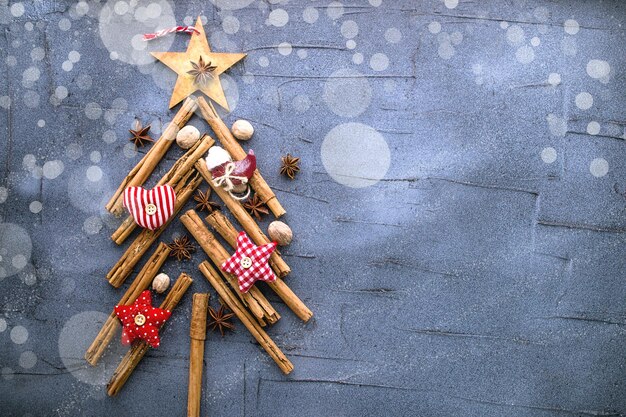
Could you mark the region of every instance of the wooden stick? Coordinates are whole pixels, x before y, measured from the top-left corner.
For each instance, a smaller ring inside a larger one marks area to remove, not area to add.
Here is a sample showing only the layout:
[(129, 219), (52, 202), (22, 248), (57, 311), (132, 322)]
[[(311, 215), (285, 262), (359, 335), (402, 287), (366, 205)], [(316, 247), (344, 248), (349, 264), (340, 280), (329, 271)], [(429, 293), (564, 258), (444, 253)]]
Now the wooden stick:
[[(216, 210), (207, 217), (206, 220), (214, 229), (228, 241), (227, 236), (232, 236), (234, 231), (235, 242), (238, 232), (233, 225), (221, 212)], [(282, 258), (276, 249), (270, 257), (269, 263), (275, 273), (279, 277), (283, 277), (287, 275), (291, 272), (290, 268)], [(262, 231), (259, 239), (251, 238), (259, 245), (270, 243), (270, 240), (266, 238)], [(232, 247), (236, 247), (236, 244), (231, 244), (229, 240)]]
[(159, 138), (137, 165), (133, 168), (120, 185), (105, 207), (110, 212), (117, 216), (121, 216), (124, 212), (123, 205), (123, 193), (126, 187), (133, 186), (140, 186), (146, 181), (175, 140), (176, 135), (180, 129), (184, 126), (191, 117), (197, 108), (196, 98), (192, 96), (186, 99), (177, 113)]
[[(161, 242), (138, 274), (133, 282), (122, 297), (117, 305), (129, 305), (135, 302), (141, 293), (148, 288), (156, 275), (170, 254), (170, 249), (165, 243)], [(113, 311), (104, 324), (93, 342), (86, 352), (85, 358), (88, 363), (93, 366), (97, 365), (105, 350), (121, 325), (121, 323)]]
[[(159, 181), (156, 186), (167, 184), (175, 188), (179, 182), (193, 167), (196, 161), (204, 156), (210, 147), (214, 144), (214, 140), (209, 136), (205, 134), (200, 140), (193, 145), (184, 155), (180, 157), (172, 167)], [(124, 242), (136, 227), (137, 225), (132, 216), (129, 215), (112, 235), (111, 238), (118, 245)]]
[[(113, 374), (107, 385), (107, 395), (112, 396), (118, 394), (136, 367), (148, 350), (149, 346), (144, 340), (138, 343), (134, 343), (130, 349), (125, 355)], [(181, 273), (170, 291), (160, 307), (162, 309), (169, 310), (173, 310), (179, 302), (186, 291), (193, 281), (187, 274)]]
[[(236, 160), (241, 160), (245, 158), (247, 154), (234, 137), (229, 129), (217, 113), (212, 105), (206, 101), (203, 97), (199, 97), (197, 103), (203, 117), (213, 130), (217, 138), (228, 153)], [(248, 182), (254, 190), (257, 196), (269, 207), (273, 214), (277, 217), (283, 216), (286, 212), (279, 202), (274, 193), (261, 175), (257, 168)]]
[[(311, 318), (313, 314), (308, 308), (287, 285), (279, 276), (276, 281), (267, 283), (270, 287), (300, 319), (306, 322)], [(238, 235), (238, 231), (234, 227), (230, 221), (219, 211), (215, 211), (206, 218), (207, 223), (209, 223), (232, 248), (236, 248), (237, 244), (236, 240)]]
[(288, 374), (294, 369), (293, 365), (273, 341), (254, 319), (239, 300), (228, 288), (224, 283), (214, 268), (206, 261), (199, 264), (199, 269), (210, 283), (215, 289), (221, 298), (236, 315), (239, 319), (276, 363), (284, 374)]
[(168, 226), (176, 216), (191, 196), (198, 185), (202, 182), (202, 177), (194, 170), (190, 170), (179, 183), (176, 192), (177, 196), (173, 215), (159, 228), (152, 231), (148, 229), (144, 229), (135, 239), (107, 275), (110, 284), (117, 288), (122, 284), (131, 272), (134, 267), (152, 244)]
[(209, 294), (195, 293), (193, 297), (192, 311), (190, 329), (190, 355), (189, 374), (187, 412), (187, 417), (199, 417), (202, 385), (202, 378), (204, 351), (207, 327), (207, 317)]
[[(183, 224), (201, 246), (205, 252), (216, 265), (220, 265), (227, 260), (230, 256), (223, 246), (219, 243), (215, 237), (207, 228), (194, 210), (189, 210), (179, 218)], [(244, 294), (240, 292), (237, 278), (233, 275), (220, 270), (225, 278), (235, 290), (241, 300), (250, 310), (263, 327), (266, 321), (271, 324), (275, 323), (280, 317), (280, 316), (258, 288), (254, 287)]]
[[(207, 182), (228, 208), (249, 236), (257, 245), (261, 245), (269, 243), (270, 241), (252, 217), (241, 204), (241, 202), (235, 199), (222, 187), (214, 185), (212, 176), (204, 161), (198, 161), (195, 166), (197, 171), (204, 177)], [(270, 263), (278, 277), (282, 278), (286, 276), (291, 272), (290, 268), (277, 251), (275, 251), (270, 258)]]

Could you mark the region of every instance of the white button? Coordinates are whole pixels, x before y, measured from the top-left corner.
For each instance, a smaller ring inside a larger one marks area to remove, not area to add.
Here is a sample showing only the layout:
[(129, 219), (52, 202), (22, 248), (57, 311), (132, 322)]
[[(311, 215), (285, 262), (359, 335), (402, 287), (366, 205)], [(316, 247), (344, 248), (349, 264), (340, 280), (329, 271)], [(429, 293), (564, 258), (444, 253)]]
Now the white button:
[(156, 205), (149, 203), (151, 204), (146, 205), (145, 210), (148, 215), (153, 215), (157, 212), (157, 208)]
[(145, 325), (146, 320), (145, 316), (140, 313), (134, 317), (134, 321), (137, 326), (142, 326), (144, 323)]
[(252, 265), (252, 260), (248, 257), (243, 257), (240, 262), (241, 266), (246, 269), (250, 268)]

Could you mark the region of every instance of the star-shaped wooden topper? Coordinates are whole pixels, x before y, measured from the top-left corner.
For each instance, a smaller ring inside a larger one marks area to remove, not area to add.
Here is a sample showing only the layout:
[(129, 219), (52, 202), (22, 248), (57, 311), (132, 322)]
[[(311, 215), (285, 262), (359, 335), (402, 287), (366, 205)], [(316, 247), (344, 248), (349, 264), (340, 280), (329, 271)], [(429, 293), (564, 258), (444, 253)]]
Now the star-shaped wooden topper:
[(224, 72), (247, 55), (242, 53), (217, 53), (211, 52), (200, 17), (198, 17), (195, 27), (198, 33), (192, 33), (186, 52), (153, 52), (152, 55), (177, 73), (178, 77), (168, 106), (171, 108), (196, 91), (201, 91), (225, 109), (229, 109), (219, 77)]

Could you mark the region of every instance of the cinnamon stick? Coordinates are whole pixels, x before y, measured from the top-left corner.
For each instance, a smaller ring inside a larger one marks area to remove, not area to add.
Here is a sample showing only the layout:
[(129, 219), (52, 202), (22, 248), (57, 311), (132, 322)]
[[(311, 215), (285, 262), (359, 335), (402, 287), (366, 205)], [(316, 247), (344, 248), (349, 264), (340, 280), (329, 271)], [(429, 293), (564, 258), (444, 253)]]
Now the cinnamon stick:
[[(183, 224), (192, 235), (209, 257), (216, 265), (220, 265), (227, 260), (230, 256), (226, 250), (217, 240), (213, 234), (209, 231), (195, 211), (193, 209), (188, 211), (179, 218)], [(258, 288), (254, 287), (244, 294), (240, 292), (237, 278), (233, 275), (220, 270), (223, 275), (239, 296), (241, 300), (250, 310), (262, 326), (267, 322), (271, 324), (275, 323), (280, 317), (280, 316), (261, 292)]]
[(207, 327), (207, 317), (209, 294), (195, 293), (193, 297), (192, 311), (190, 329), (190, 355), (189, 374), (187, 412), (187, 417), (200, 417), (200, 405), (202, 385), (202, 378), (204, 351)]
[[(311, 318), (313, 314), (308, 308), (297, 296), (279, 276), (276, 281), (267, 283), (270, 287), (300, 319), (306, 322)], [(238, 231), (234, 227), (230, 221), (219, 211), (215, 211), (206, 217), (206, 221), (214, 228), (231, 247), (236, 248), (237, 244), (236, 240), (238, 235)]]
[[(217, 113), (213, 105), (207, 102), (203, 97), (199, 97), (197, 103), (203, 117), (213, 130), (217, 138), (221, 144), (235, 160), (241, 160), (246, 157), (246, 153), (234, 137), (229, 129)], [(285, 210), (279, 202), (274, 193), (261, 175), (257, 168), (248, 182), (254, 190), (256, 194), (270, 209), (277, 218), (285, 214)]]
[[(196, 161), (204, 156), (210, 147), (214, 144), (214, 140), (209, 136), (205, 134), (202, 138), (191, 147), (184, 155), (180, 157), (168, 172), (157, 182), (156, 186), (168, 184), (176, 189), (179, 182), (193, 167)], [(124, 242), (136, 227), (137, 225), (132, 216), (129, 215), (112, 235), (111, 238), (118, 245)]]
[(113, 267), (106, 276), (112, 286), (117, 288), (122, 284), (131, 272), (134, 267), (152, 244), (167, 227), (176, 216), (191, 196), (198, 185), (202, 182), (202, 178), (194, 169), (188, 172), (178, 184), (176, 190), (176, 200), (173, 215), (159, 228), (154, 230), (144, 229), (135, 239), (123, 254), (120, 259)]
[[(107, 385), (107, 395), (112, 396), (118, 394), (138, 364), (149, 349), (149, 345), (146, 342), (142, 341), (132, 345), (130, 349), (125, 355), (113, 374)], [(169, 310), (173, 310), (179, 302), (186, 291), (193, 281), (187, 274), (181, 273), (163, 302), (160, 306), (161, 309)]]
[(210, 283), (215, 289), (221, 298), (234, 313), (269, 355), (276, 363), (284, 374), (288, 374), (294, 369), (293, 365), (280, 349), (248, 312), (240, 301), (224, 283), (215, 269), (206, 261), (199, 264), (199, 269)]
[[(222, 187), (214, 185), (212, 176), (204, 161), (198, 161), (195, 166), (197, 171), (201, 174), (220, 198), (225, 204), (252, 240), (258, 245), (270, 243), (270, 241), (252, 217), (241, 204), (241, 202), (235, 199)], [(291, 272), (290, 268), (277, 251), (270, 256), (270, 263), (277, 276), (283, 278)]]
[(196, 98), (192, 96), (186, 99), (177, 113), (158, 139), (146, 154), (124, 179), (105, 207), (110, 212), (117, 216), (121, 216), (124, 212), (123, 205), (123, 193), (126, 187), (133, 186), (140, 186), (146, 181), (175, 140), (176, 135), (192, 116), (197, 107)]
[[(134, 280), (120, 300), (119, 305), (129, 305), (135, 302), (141, 293), (149, 287), (152, 281), (170, 254), (170, 248), (161, 241), (152, 255), (144, 265)], [(90, 365), (95, 366), (98, 362), (111, 340), (115, 335), (121, 324), (114, 311), (109, 316), (91, 345), (86, 351), (85, 358)]]

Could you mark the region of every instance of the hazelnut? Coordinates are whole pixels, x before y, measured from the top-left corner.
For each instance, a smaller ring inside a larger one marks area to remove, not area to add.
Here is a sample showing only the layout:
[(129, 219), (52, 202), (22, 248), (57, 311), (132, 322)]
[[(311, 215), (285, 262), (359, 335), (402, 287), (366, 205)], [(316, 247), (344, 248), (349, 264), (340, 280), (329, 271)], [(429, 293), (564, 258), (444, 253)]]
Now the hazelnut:
[(195, 127), (191, 125), (187, 125), (178, 132), (176, 136), (176, 143), (183, 149), (188, 149), (192, 147), (200, 138), (200, 134), (199, 130)]
[(170, 279), (168, 275), (164, 273), (160, 273), (153, 279), (152, 286), (153, 290), (157, 292), (157, 293), (161, 293), (165, 292), (168, 288), (170, 284)]
[(293, 234), (292, 235), (292, 231), (288, 225), (280, 221), (274, 221), (268, 225), (268, 234), (271, 240), (277, 242), (277, 244), (281, 246), (285, 246), (291, 243)]
[(254, 129), (250, 122), (243, 120), (236, 120), (233, 124), (231, 129), (232, 133), (237, 139), (245, 141), (249, 140), (252, 136), (254, 132)]

